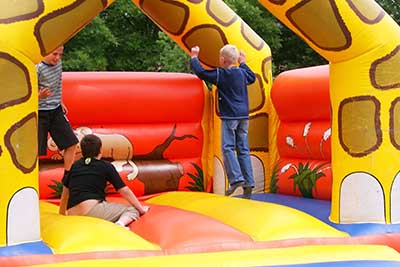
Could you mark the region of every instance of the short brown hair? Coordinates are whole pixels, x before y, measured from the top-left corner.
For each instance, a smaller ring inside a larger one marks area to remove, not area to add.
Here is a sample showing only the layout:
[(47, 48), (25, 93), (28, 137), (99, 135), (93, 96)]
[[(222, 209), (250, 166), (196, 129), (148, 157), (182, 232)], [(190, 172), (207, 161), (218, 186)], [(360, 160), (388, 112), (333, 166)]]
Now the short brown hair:
[(89, 134), (84, 136), (80, 142), (80, 146), (82, 155), (85, 158), (92, 158), (97, 157), (100, 153), (100, 152), (102, 145), (101, 139), (97, 136), (93, 134)]

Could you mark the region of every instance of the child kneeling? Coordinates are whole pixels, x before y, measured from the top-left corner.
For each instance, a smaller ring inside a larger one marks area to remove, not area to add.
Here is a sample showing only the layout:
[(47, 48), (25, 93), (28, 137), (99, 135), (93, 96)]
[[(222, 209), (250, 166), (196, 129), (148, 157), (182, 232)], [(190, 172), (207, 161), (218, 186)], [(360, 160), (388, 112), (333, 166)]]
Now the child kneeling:
[[(125, 226), (137, 219), (148, 211), (149, 207), (141, 204), (129, 187), (125, 185), (119, 174), (113, 165), (107, 161), (101, 160), (101, 153), (102, 143), (99, 137), (93, 134), (90, 134), (83, 137), (80, 143), (82, 158), (73, 163), (71, 169), (64, 177), (62, 181), (63, 185), (63, 189), (60, 206), (59, 213), (63, 215), (75, 215), (88, 216), (100, 218), (113, 222), (122, 226)], [(106, 195), (105, 191), (108, 182), (112, 184), (116, 191), (120, 193), (123, 198), (128, 201), (131, 206), (118, 203), (111, 203), (106, 201)]]

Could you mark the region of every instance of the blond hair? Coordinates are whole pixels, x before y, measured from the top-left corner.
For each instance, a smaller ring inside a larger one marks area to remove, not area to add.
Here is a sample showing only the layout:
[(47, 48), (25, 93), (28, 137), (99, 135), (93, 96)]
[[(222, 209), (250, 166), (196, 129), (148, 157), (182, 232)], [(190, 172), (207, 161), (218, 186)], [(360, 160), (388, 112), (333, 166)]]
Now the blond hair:
[(228, 64), (235, 64), (237, 61), (239, 56), (239, 52), (236, 46), (235, 45), (227, 44), (220, 49), (220, 56), (224, 58)]

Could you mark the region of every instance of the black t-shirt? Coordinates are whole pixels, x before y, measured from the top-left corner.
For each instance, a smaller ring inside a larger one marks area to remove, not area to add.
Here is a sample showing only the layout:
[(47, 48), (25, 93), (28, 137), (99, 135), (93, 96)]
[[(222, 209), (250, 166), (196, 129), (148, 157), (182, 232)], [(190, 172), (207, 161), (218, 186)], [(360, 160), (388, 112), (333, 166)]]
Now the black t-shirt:
[(105, 190), (108, 181), (112, 184), (116, 190), (118, 190), (125, 186), (125, 185), (114, 166), (110, 163), (106, 161), (93, 158), (82, 158), (73, 164), (70, 171), (67, 176), (64, 177), (62, 181), (63, 185), (69, 189), (69, 197), (67, 207), (67, 209), (75, 206), (83, 201), (90, 199), (95, 199), (103, 201), (105, 200)]

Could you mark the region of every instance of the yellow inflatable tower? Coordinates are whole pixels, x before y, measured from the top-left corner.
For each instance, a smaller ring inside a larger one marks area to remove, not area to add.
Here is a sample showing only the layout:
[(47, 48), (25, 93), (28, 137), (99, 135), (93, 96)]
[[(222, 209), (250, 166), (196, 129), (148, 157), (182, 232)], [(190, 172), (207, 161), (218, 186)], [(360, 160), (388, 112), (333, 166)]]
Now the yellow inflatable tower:
[(0, 112), (1, 116), (0, 133), (1, 137), (0, 146), (0, 246), (12, 245), (40, 240), (40, 228), (38, 186), (37, 152), (37, 117), (38, 93), (35, 65), (46, 55), (65, 42), (109, 5), (112, 1), (101, 0), (79, 1), (67, 0), (24, 0), (17, 3), (13, 1), (0, 1), (0, 89)]
[(400, 99), (399, 95), (400, 83), (400, 28), (384, 10), (373, 0), (259, 0), (262, 4), (320, 54), (330, 61), (330, 92), (332, 111), (332, 167), (333, 179), (331, 220), (338, 223), (380, 222), (385, 223), (400, 223), (400, 164)]
[[(230, 43), (245, 51), (248, 64), (257, 75), (257, 81), (249, 87), (250, 122), (249, 131), (249, 143), (256, 184), (255, 192), (262, 192), (270, 187), (265, 178), (270, 177), (271, 161), (277, 156), (274, 128), (270, 125), (276, 125), (277, 121), (275, 113), (271, 104), (269, 95), (272, 83), (271, 54), (269, 47), (252, 29), (221, 0), (203, 1), (174, 1), (134, 0), (132, 1), (189, 55), (192, 46), (197, 45), (201, 47), (199, 58), (205, 68), (216, 68), (219, 63), (219, 50), (226, 44)], [(215, 103), (213, 103), (213, 145), (211, 149), (214, 155), (208, 162), (213, 170), (213, 188), (215, 193), (224, 195), (227, 184), (222, 160), (220, 139), (220, 121)], [(215, 101), (215, 87), (213, 93)]]

